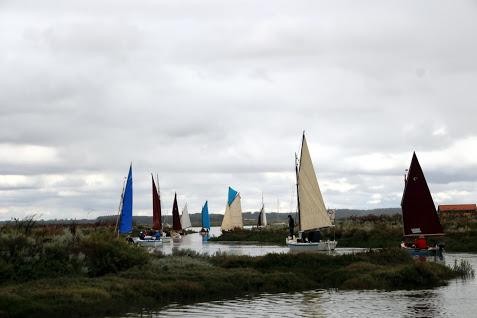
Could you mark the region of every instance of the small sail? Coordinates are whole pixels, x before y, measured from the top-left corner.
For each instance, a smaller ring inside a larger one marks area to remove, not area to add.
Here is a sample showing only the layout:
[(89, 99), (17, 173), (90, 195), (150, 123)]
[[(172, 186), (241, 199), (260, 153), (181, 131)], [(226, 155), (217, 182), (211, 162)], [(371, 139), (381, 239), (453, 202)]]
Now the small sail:
[(439, 218), (430, 192), (421, 167), (418, 161), (416, 154), (414, 152), (411, 163), (406, 179), (405, 187), (401, 204), (403, 217), (404, 231), (404, 236), (433, 235), (443, 235), (443, 229), (439, 221)]
[(201, 212), (202, 220), (202, 228), (206, 229), (210, 229), (210, 221), (208, 207), (208, 201), (206, 201), (203, 207)]
[(177, 201), (177, 194), (175, 193), (173, 205), (172, 215), (173, 217), (173, 225), (172, 229), (175, 231), (181, 231), (182, 229), (180, 219), (178, 206)]
[(300, 230), (303, 231), (333, 226), (331, 222), (324, 204), (323, 198), (319, 186), (305, 137), (303, 133), (302, 147), (301, 150), (300, 163), (298, 171), (298, 186), (299, 208), (299, 220)]
[(267, 222), (265, 208), (264, 210), (264, 205), (262, 202), (262, 207), (260, 212), (261, 218), (261, 226), (267, 226)]
[(262, 201), (262, 206), (260, 211), (259, 214), (257, 225), (259, 227), (263, 227), (267, 226), (267, 222), (266, 215), (264, 207), (263, 199)]
[(243, 228), (242, 212), (241, 205), (241, 200), (240, 196), (237, 191), (229, 187), (228, 197), (228, 201), (226, 207), (222, 224), (221, 229), (225, 231), (231, 230), (235, 228)]
[(129, 171), (124, 192), (122, 197), (122, 201), (120, 217), (119, 226), (119, 234), (124, 234), (132, 232), (132, 225), (133, 195), (132, 172), (132, 166), (131, 164)]
[(192, 226), (191, 224), (190, 217), (188, 212), (187, 203), (186, 203), (182, 211), (181, 220), (180, 218), (181, 224), (183, 229), (186, 229)]
[(162, 230), (161, 211), (161, 207), (160, 196), (159, 192), (156, 187), (155, 180), (154, 182), (154, 178), (152, 175), (152, 188), (153, 208), (153, 229), (156, 230)]

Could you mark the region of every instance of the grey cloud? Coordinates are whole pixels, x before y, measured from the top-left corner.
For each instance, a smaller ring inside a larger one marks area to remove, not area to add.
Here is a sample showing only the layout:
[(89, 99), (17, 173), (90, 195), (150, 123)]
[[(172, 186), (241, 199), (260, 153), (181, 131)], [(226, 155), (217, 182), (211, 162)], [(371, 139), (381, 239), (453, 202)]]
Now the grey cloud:
[[(27, 184), (9, 184), (0, 189), (0, 219), (34, 210), (46, 212), (51, 216), (91, 216), (116, 210), (123, 177), (132, 160), (135, 174), (135, 207), (138, 213), (150, 213), (150, 171), (159, 173), (166, 210), (170, 207), (174, 190), (196, 211), (207, 198), (213, 211), (223, 211), (227, 185), (235, 186), (242, 193), (244, 209), (255, 209), (263, 190), (267, 205), (275, 206), (278, 198), (284, 209), (293, 199), (294, 153), (299, 151), (301, 132), (305, 129), (320, 181), (331, 182), (345, 178), (356, 187), (344, 192), (331, 189), (324, 192), (326, 204), (338, 208), (373, 208), (399, 205), (403, 170), (407, 168), (413, 151), (429, 154), (430, 160), (421, 162), (428, 180), (440, 193), (465, 190), (475, 197), (475, 160), (458, 161), (459, 152), (470, 152), (454, 145), (475, 135), (477, 92), (477, 44), (474, 40), (477, 24), (475, 3), (467, 1), (457, 3), (401, 1), (377, 2), (340, 1), (331, 3), (308, 1), (233, 2), (213, 1), (121, 1), (2, 1), (0, 7), (0, 144), (39, 145), (55, 149), (59, 160), (38, 164), (4, 161), (0, 153), (0, 175), (24, 175), (38, 181)], [(389, 165), (380, 166), (378, 162), (357, 163), (357, 158), (371, 154), (396, 155)], [(105, 174), (105, 183), (90, 185), (83, 179), (86, 174)], [(60, 175), (66, 179), (50, 187), (41, 182), (43, 176)], [(454, 158), (443, 162), (437, 160), (446, 156)]]

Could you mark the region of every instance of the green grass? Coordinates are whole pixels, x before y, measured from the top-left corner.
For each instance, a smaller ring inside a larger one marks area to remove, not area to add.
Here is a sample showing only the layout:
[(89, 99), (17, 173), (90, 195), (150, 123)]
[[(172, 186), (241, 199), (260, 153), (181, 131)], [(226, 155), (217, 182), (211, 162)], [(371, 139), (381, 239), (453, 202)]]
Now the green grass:
[(417, 262), (413, 260), (405, 253), (399, 250), (383, 250), (349, 255), (333, 256), (322, 254), (270, 254), (259, 257), (218, 255), (210, 257), (201, 256), (189, 251), (181, 251), (172, 256), (160, 257), (150, 256), (145, 263), (133, 266), (123, 271), (93, 277), (83, 276), (74, 276), (52, 277), (22, 282), (11, 282), (0, 285), (0, 316), (17, 317), (79, 317), (117, 314), (142, 308), (155, 308), (173, 302), (188, 302), (224, 299), (247, 294), (251, 295), (263, 292), (285, 292), (321, 288), (360, 289), (401, 289), (428, 288), (443, 285), (450, 279), (464, 274), (457, 270), (437, 264)]
[(153, 309), (174, 302), (191, 302), (224, 299), (240, 296), (262, 293), (286, 292), (322, 288), (359, 289), (400, 289), (429, 288), (442, 285), (454, 277), (468, 277), (473, 269), (467, 264), (457, 264), (452, 268), (433, 263), (416, 262), (406, 253), (398, 249), (386, 249), (356, 254), (334, 256), (323, 254), (270, 254), (259, 257), (219, 255), (204, 256), (190, 250), (176, 250), (169, 256), (147, 254), (145, 250), (125, 243), (124, 239), (115, 238), (109, 231), (97, 229), (55, 230), (33, 230), (26, 235), (23, 231), (2, 228), (0, 234), (0, 317), (83, 317), (115, 315), (147, 308)]
[(236, 229), (229, 231), (223, 232), (219, 237), (213, 237), (209, 238), (209, 241), (222, 241), (231, 242), (235, 241), (244, 242), (251, 242), (268, 243), (281, 245), (285, 245), (285, 240), (288, 234), (288, 228), (281, 226), (270, 226), (265, 228), (240, 229)]

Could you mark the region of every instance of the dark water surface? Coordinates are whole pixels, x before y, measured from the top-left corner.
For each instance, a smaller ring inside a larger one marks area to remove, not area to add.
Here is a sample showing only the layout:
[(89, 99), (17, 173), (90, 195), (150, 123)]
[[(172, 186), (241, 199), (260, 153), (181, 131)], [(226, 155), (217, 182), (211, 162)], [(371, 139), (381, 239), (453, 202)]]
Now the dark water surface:
[[(446, 286), (434, 289), (414, 291), (348, 291), (316, 290), (286, 294), (262, 294), (258, 296), (238, 298), (230, 300), (206, 302), (189, 305), (181, 305), (173, 304), (154, 312), (131, 313), (124, 317), (279, 317), (427, 317), (477, 317), (477, 278), (466, 280), (453, 280)], [(224, 244), (209, 242), (203, 242), (199, 234), (192, 234), (185, 237), (181, 243), (172, 243), (160, 248), (165, 253), (170, 253), (173, 247), (181, 249), (192, 249), (202, 253), (213, 254), (217, 252), (223, 252), (232, 254), (261, 255), (272, 252), (279, 253), (285, 253), (289, 250), (283, 247), (249, 244)], [(455, 259), (467, 259), (477, 270), (477, 254), (448, 254), (446, 256), (446, 263), (453, 264)], [(360, 249), (337, 249), (337, 253), (349, 253)], [(212, 235), (220, 233), (220, 229), (213, 228)]]

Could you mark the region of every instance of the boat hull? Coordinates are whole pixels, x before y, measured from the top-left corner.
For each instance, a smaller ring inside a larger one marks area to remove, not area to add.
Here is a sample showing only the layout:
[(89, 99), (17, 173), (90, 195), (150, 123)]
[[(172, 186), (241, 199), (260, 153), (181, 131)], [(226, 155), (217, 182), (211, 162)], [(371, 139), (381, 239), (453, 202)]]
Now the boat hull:
[(436, 247), (430, 247), (426, 249), (420, 249), (406, 246), (403, 242), (400, 247), (407, 252), (413, 257), (418, 258), (425, 258), (429, 260), (433, 260), (437, 261), (438, 260), (442, 261), (444, 258), (444, 252), (442, 248)]
[(308, 242), (299, 242), (298, 243), (296, 239), (287, 239), (286, 241), (287, 245), (292, 252), (307, 252), (328, 251), (334, 251), (337, 245), (337, 241), (332, 241)]
[(162, 239), (156, 240), (150, 239), (142, 240), (138, 238), (134, 238), (133, 240), (134, 244), (145, 247), (157, 247), (162, 246), (163, 242), (163, 240)]

